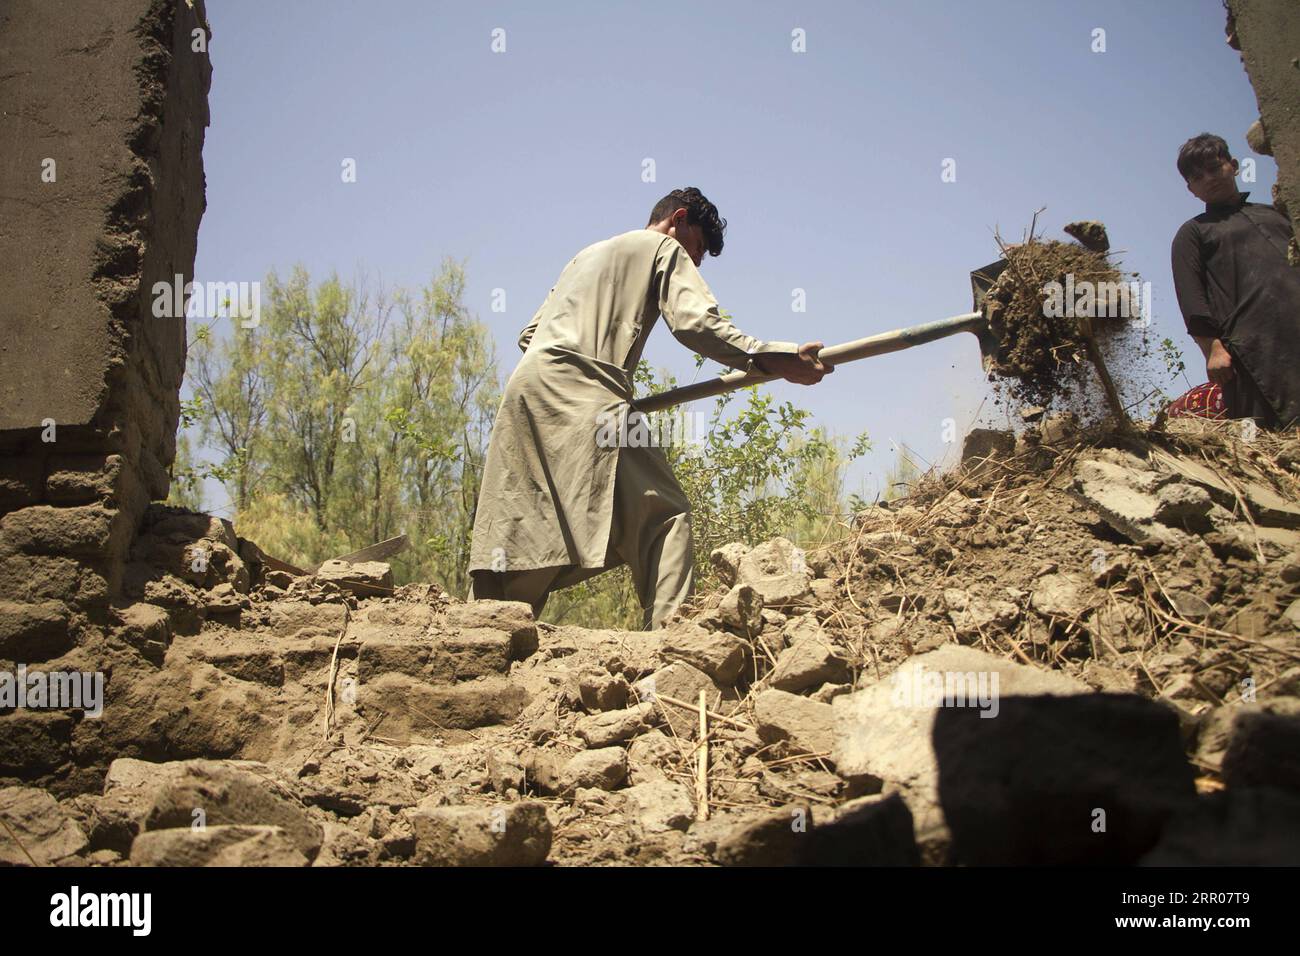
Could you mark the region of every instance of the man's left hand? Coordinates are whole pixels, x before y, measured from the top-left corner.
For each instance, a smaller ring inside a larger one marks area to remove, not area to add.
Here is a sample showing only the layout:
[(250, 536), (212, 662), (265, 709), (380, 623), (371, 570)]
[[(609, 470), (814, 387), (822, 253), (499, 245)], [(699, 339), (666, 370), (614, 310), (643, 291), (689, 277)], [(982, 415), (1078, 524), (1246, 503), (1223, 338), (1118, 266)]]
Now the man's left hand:
[(801, 346), (797, 354), (779, 353), (761, 353), (754, 356), (753, 363), (763, 374), (779, 376), (790, 382), (806, 385), (817, 384), (827, 374), (832, 373), (834, 367), (821, 362), (818, 356), (820, 351), (825, 345), (821, 342), (811, 342)]

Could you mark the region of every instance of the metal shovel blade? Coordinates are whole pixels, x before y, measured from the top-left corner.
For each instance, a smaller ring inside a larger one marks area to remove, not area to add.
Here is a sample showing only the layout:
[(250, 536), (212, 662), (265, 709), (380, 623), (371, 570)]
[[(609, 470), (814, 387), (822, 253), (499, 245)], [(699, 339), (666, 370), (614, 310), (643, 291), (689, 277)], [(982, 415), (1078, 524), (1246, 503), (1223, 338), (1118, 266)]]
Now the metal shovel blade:
[[(973, 305), (974, 310), (987, 317), (985, 302), (988, 293), (997, 280), (1007, 268), (1008, 262), (1004, 257), (970, 273)], [(971, 329), (978, 339), (984, 371), (989, 371), (996, 362), (1001, 343), (994, 334), (986, 319), (983, 323)]]

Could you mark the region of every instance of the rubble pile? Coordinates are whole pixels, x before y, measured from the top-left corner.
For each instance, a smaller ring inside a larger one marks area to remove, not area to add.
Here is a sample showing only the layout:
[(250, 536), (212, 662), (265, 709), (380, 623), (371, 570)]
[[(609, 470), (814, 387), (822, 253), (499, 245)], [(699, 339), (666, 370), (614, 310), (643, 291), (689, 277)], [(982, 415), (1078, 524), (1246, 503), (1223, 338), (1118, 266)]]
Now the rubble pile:
[(925, 479), (908, 498), (860, 511), (844, 541), (805, 552), (784, 539), (720, 548), (710, 556), (728, 589), (701, 597), (660, 632), (632, 632), (537, 624), (524, 603), (454, 600), (430, 584), (393, 588), (386, 566), (328, 563), (309, 576), (274, 570), (222, 520), (154, 505), (130, 553), (122, 601), (96, 639), (61, 644), (57, 622), (4, 637), (6, 662), (50, 671), (100, 671), (105, 677), (102, 713), (9, 708), (0, 717), (0, 861), (20, 865), (517, 865), (660, 864), (1297, 863), (1300, 855), (1300, 440), (1240, 435), (1232, 423), (1179, 422), (1139, 435), (1084, 434), (1058, 416), (1021, 434), (973, 432), (960, 469)]

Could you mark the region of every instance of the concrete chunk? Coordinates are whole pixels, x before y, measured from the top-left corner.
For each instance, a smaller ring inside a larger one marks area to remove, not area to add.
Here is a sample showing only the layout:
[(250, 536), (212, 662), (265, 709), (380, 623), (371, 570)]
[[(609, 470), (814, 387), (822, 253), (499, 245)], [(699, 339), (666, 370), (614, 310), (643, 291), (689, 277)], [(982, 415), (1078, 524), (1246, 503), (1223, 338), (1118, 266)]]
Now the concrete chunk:
[(87, 837), (81, 828), (47, 792), (33, 788), (13, 786), (0, 789), (0, 818), (6, 826), (0, 828), (0, 864), (11, 866), (48, 865), (83, 851), (88, 845)]
[(771, 686), (777, 689), (795, 693), (829, 682), (836, 683), (844, 681), (848, 674), (847, 660), (839, 656), (829, 637), (811, 615), (806, 615), (791, 623), (788, 632), (790, 646), (780, 653), (769, 679)]
[(626, 781), (628, 768), (626, 751), (622, 747), (612, 746), (578, 752), (566, 763), (560, 772), (559, 784), (563, 792), (572, 793), (578, 789), (593, 788), (604, 790), (615, 790)]
[(758, 734), (766, 744), (785, 739), (799, 750), (809, 753), (829, 753), (834, 745), (834, 714), (832, 706), (780, 690), (773, 689), (762, 692), (753, 702)]
[[(890, 677), (862, 691), (837, 697), (830, 706), (834, 709), (834, 759), (838, 773), (850, 780), (856, 777), (873, 778), (932, 793), (937, 789), (938, 773), (931, 738), (935, 716), (945, 700), (977, 704), (981, 674), (986, 692), (996, 691), (995, 704), (1008, 695), (1072, 695), (1092, 692), (1087, 685), (1062, 675), (1014, 663), (965, 646), (947, 645), (935, 651), (911, 658)], [(938, 698), (931, 694), (937, 680)]]
[(421, 806), (410, 815), (416, 842), (413, 862), (422, 866), (536, 866), (544, 862), (550, 851), (552, 831), (544, 805), (534, 800), (490, 807), (453, 806), (449, 807)]
[(247, 824), (279, 827), (305, 857), (311, 860), (319, 850), (322, 839), (321, 827), (309, 818), (304, 808), (271, 779), (239, 766), (220, 761), (194, 760), (185, 762), (178, 772), (165, 774), (154, 793), (152, 803), (144, 823), (146, 830), (189, 828), (199, 819), (208, 827), (223, 824)]
[(360, 562), (356, 563), (334, 559), (324, 562), (317, 570), (314, 576), (319, 582), (331, 583), (359, 597), (384, 597), (393, 594), (393, 576), (390, 564), (378, 561)]
[(750, 586), (762, 596), (765, 607), (787, 606), (798, 602), (809, 593), (812, 577), (802, 550), (785, 538), (775, 538), (760, 545), (747, 553), (738, 564), (736, 583)]
[(538, 632), (531, 608), (527, 603), (514, 601), (477, 600), (469, 602), (452, 604), (447, 607), (445, 626), (449, 628), (490, 628), (510, 634), (512, 659), (521, 660), (534, 653), (538, 646)]
[(139, 867), (299, 867), (308, 865), (308, 859), (282, 827), (254, 825), (218, 825), (197, 829), (182, 827), (151, 831), (140, 834), (133, 842), (130, 857), (131, 865)]
[(722, 632), (710, 632), (695, 624), (686, 624), (673, 627), (664, 632), (661, 653), (666, 659), (682, 661), (704, 672), (721, 684), (732, 686), (744, 668), (746, 645), (735, 636)]
[(644, 703), (633, 707), (621, 710), (604, 712), (587, 716), (577, 722), (574, 732), (592, 748), (608, 747), (632, 738), (647, 728), (654, 717), (655, 707), (650, 703)]

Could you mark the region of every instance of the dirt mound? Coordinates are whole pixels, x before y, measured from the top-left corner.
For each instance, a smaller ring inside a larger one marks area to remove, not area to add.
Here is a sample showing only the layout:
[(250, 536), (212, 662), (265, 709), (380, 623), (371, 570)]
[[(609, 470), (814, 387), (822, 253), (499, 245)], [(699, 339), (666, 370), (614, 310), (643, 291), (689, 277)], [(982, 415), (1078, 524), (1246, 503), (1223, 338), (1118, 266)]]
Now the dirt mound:
[[(0, 859), (13, 863), (312, 865), (881, 863), (1297, 863), (1300, 852), (1281, 837), (1300, 830), (1300, 778), (1294, 758), (1300, 707), (1300, 442), (1261, 433), (1244, 442), (1229, 423), (1184, 423), (1130, 437), (1052, 429), (972, 435), (961, 469), (925, 479), (909, 498), (859, 512), (845, 540), (805, 552), (782, 539), (718, 549), (712, 557), (729, 589), (703, 596), (661, 632), (630, 632), (536, 625), (526, 604), (457, 601), (426, 585), (383, 592), (382, 573), (326, 579), (269, 571), (221, 521), (155, 508), (130, 573), (137, 602), (119, 609), (101, 661), (80, 647), (42, 666), (108, 671), (103, 716), (33, 710), (3, 716)], [(1098, 805), (1112, 813), (1104, 836), (1087, 825)]]

